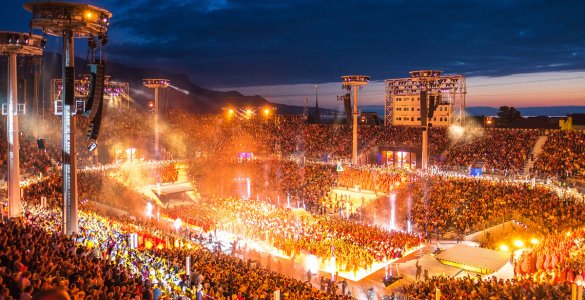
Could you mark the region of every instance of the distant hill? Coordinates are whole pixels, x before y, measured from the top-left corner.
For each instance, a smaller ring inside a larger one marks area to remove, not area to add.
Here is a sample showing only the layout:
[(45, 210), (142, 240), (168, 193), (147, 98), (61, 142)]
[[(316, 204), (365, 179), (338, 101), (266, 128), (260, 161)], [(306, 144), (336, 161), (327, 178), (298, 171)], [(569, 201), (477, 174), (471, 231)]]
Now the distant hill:
[[(125, 82), (129, 82), (131, 97), (136, 104), (142, 107), (146, 107), (149, 101), (152, 101), (154, 97), (153, 91), (143, 87), (142, 80), (145, 78), (162, 78), (169, 79), (172, 85), (189, 92), (187, 94), (172, 88), (168, 88), (159, 94), (163, 100), (168, 98), (167, 108), (179, 109), (197, 113), (217, 113), (221, 112), (222, 108), (229, 105), (240, 106), (253, 106), (255, 107), (270, 104), (267, 100), (260, 96), (245, 96), (236, 91), (216, 91), (200, 87), (193, 83), (186, 74), (176, 74), (157, 69), (133, 67), (115, 62), (108, 62), (106, 65), (106, 74), (111, 76), (111, 81)], [(47, 53), (43, 57), (43, 69), (45, 80), (44, 86), (46, 95), (49, 95), (50, 81), (53, 78), (61, 78), (61, 54)], [(75, 63), (76, 67), (76, 74), (79, 75), (90, 72), (83, 59), (76, 57)], [(162, 101), (160, 105), (165, 105)]]
[[(580, 113), (585, 113), (585, 106), (552, 106), (550, 107), (525, 107), (517, 108), (523, 116), (566, 116), (567, 114)], [(466, 110), (469, 115), (479, 116), (484, 115), (492, 116), (496, 116), (499, 108), (495, 107), (481, 107), (468, 107)], [(384, 106), (378, 105), (369, 105), (367, 106), (362, 106), (360, 110), (367, 112), (376, 112), (383, 117), (384, 113)]]
[[(547, 116), (551, 117), (556, 116), (565, 116), (568, 114), (581, 113), (585, 113), (585, 106), (553, 106), (549, 107), (523, 107), (517, 108), (521, 113), (524, 117), (531, 116)], [(487, 115), (496, 116), (499, 108), (489, 107), (471, 107), (466, 110), (472, 115)]]

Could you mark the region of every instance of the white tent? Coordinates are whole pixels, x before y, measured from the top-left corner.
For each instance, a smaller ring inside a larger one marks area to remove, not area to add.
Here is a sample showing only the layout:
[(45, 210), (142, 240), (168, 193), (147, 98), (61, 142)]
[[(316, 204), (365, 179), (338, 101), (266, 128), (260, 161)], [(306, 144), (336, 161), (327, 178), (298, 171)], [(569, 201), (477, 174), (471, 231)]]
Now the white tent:
[(506, 263), (510, 261), (510, 254), (505, 252), (498, 251), (477, 247), (473, 247), (461, 244), (458, 244), (440, 253), (435, 258), (444, 264), (456, 267), (478, 273), (485, 274), (490, 274), (496, 272), (502, 268)]

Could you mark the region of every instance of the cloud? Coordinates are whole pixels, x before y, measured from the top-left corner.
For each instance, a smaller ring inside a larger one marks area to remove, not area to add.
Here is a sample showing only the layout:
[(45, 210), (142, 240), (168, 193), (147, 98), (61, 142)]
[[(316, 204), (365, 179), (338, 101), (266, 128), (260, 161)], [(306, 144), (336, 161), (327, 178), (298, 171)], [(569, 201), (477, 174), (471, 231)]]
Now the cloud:
[[(496, 0), (492, 1), (476, 0), (461, 1), (431, 0), (408, 1), (404, 0), (383, 1), (369, 0), (336, 1), (320, 0), (209, 0), (191, 1), (169, 0), (102, 0), (99, 4), (113, 13), (107, 52), (111, 59), (136, 65), (145, 65), (188, 73), (197, 84), (210, 87), (249, 86), (335, 81), (342, 74), (362, 73), (371, 75), (374, 80), (402, 76), (412, 69), (442, 69), (447, 73), (460, 73), (470, 76), (501, 76), (520, 73), (577, 70), (585, 70), (585, 19), (581, 16), (585, 8), (585, 2), (577, 0), (558, 2), (543, 0)], [(7, 11), (22, 10), (21, 6), (10, 3)], [(0, 25), (14, 23), (4, 18), (0, 18)], [(26, 28), (29, 19), (21, 20)]]
[[(502, 105), (510, 105), (518, 107), (541, 106), (554, 106), (571, 105), (582, 106), (585, 102), (585, 71), (573, 72), (562, 71), (564, 72), (550, 72), (518, 74), (502, 76), (476, 76), (468, 77), (466, 81), (467, 91), (467, 106), (485, 106), (498, 107)], [(307, 96), (309, 106), (315, 106), (315, 84), (291, 84), (260, 86), (234, 87), (221, 89), (225, 90), (237, 90), (246, 95), (261, 95), (272, 102), (300, 106), (304, 105), (303, 99)], [(318, 83), (318, 90), (319, 106), (343, 111), (342, 102), (337, 101), (337, 96), (342, 95), (341, 82)], [(373, 81), (360, 90), (359, 99), (360, 105), (384, 105), (385, 93), (383, 81)]]

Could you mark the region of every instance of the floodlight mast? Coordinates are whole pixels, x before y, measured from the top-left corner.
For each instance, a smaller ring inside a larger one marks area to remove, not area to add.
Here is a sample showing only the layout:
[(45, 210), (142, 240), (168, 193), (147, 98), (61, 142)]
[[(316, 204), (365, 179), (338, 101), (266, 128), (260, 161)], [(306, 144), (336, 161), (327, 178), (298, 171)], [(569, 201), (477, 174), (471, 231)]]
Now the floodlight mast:
[[(438, 80), (442, 74), (442, 71), (436, 70), (424, 70), (420, 71), (410, 71), (411, 77), (419, 78), (420, 86), (420, 90), (425, 93), (423, 97), (427, 97), (426, 94), (430, 89), (430, 85)], [(423, 128), (422, 137), (421, 161), (422, 169), (426, 171), (428, 168), (428, 157), (429, 153), (428, 149), (429, 141), (428, 135), (430, 129), (428, 121), (428, 112), (423, 119), (424, 124), (422, 124)], [(424, 102), (426, 106), (426, 99)], [(423, 95), (421, 92), (421, 97)]]
[(27, 33), (4, 32), (0, 32), (0, 54), (8, 56), (8, 73), (7, 80), (8, 84), (7, 107), (6, 111), (7, 119), (7, 157), (7, 169), (8, 179), (7, 183), (8, 195), (8, 217), (15, 218), (21, 216), (22, 208), (20, 202), (20, 190), (19, 147), (19, 135), (18, 116), (17, 55), (23, 55), (38, 56), (42, 55), (45, 39), (40, 36)]
[(62, 163), (63, 185), (63, 211), (62, 230), (64, 234), (71, 235), (78, 232), (78, 209), (77, 178), (76, 174), (77, 168), (75, 142), (75, 134), (76, 126), (75, 117), (76, 111), (74, 95), (74, 38), (85, 38), (97, 36), (102, 38), (102, 44), (107, 40), (107, 30), (111, 16), (110, 11), (94, 6), (80, 3), (58, 2), (31, 2), (24, 4), (24, 8), (32, 13), (31, 28), (41, 29), (46, 34), (63, 38), (62, 69), (63, 84), (62, 103)]
[(143, 79), (143, 85), (150, 89), (154, 89), (154, 102), (153, 113), (154, 117), (153, 123), (154, 121), (154, 149), (156, 161), (160, 159), (159, 136), (159, 102), (158, 98), (159, 94), (159, 88), (167, 88), (170, 84), (170, 80), (166, 79)]
[(357, 123), (359, 113), (358, 110), (358, 95), (357, 90), (363, 86), (367, 85), (369, 81), (370, 77), (363, 75), (348, 75), (341, 77), (342, 83), (342, 87), (350, 91), (353, 90), (353, 112), (352, 110), (353, 118), (352, 129), (353, 133), (352, 150), (352, 164), (357, 166), (358, 162), (358, 121)]

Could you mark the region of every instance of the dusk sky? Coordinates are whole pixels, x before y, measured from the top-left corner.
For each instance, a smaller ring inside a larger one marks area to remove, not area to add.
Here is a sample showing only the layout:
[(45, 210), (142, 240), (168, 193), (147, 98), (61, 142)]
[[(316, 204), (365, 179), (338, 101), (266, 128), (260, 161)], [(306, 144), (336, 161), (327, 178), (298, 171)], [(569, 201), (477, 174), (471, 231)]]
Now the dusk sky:
[[(305, 95), (314, 103), (315, 85), (319, 85), (320, 106), (337, 107), (336, 96), (342, 93), (339, 76), (351, 74), (371, 75), (372, 83), (362, 90), (363, 104), (383, 104), (383, 79), (407, 77), (410, 70), (437, 69), (449, 74), (464, 74), (467, 78), (468, 106), (518, 106), (585, 105), (585, 1), (470, 0), (458, 1), (425, 0), (411, 1), (318, 1), (314, 0), (272, 1), (244, 0), (195, 1), (157, 0), (97, 0), (85, 2), (110, 10), (113, 14), (107, 51), (109, 60), (140, 66), (146, 66), (189, 74), (194, 83), (203, 87), (226, 90), (235, 89), (247, 95), (259, 94), (272, 101), (300, 105)], [(22, 8), (23, 1), (3, 1), (0, 17), (0, 30), (27, 32), (30, 14)], [(50, 37), (47, 51), (60, 51), (60, 39)], [(78, 51), (76, 55), (84, 57), (86, 51)]]

